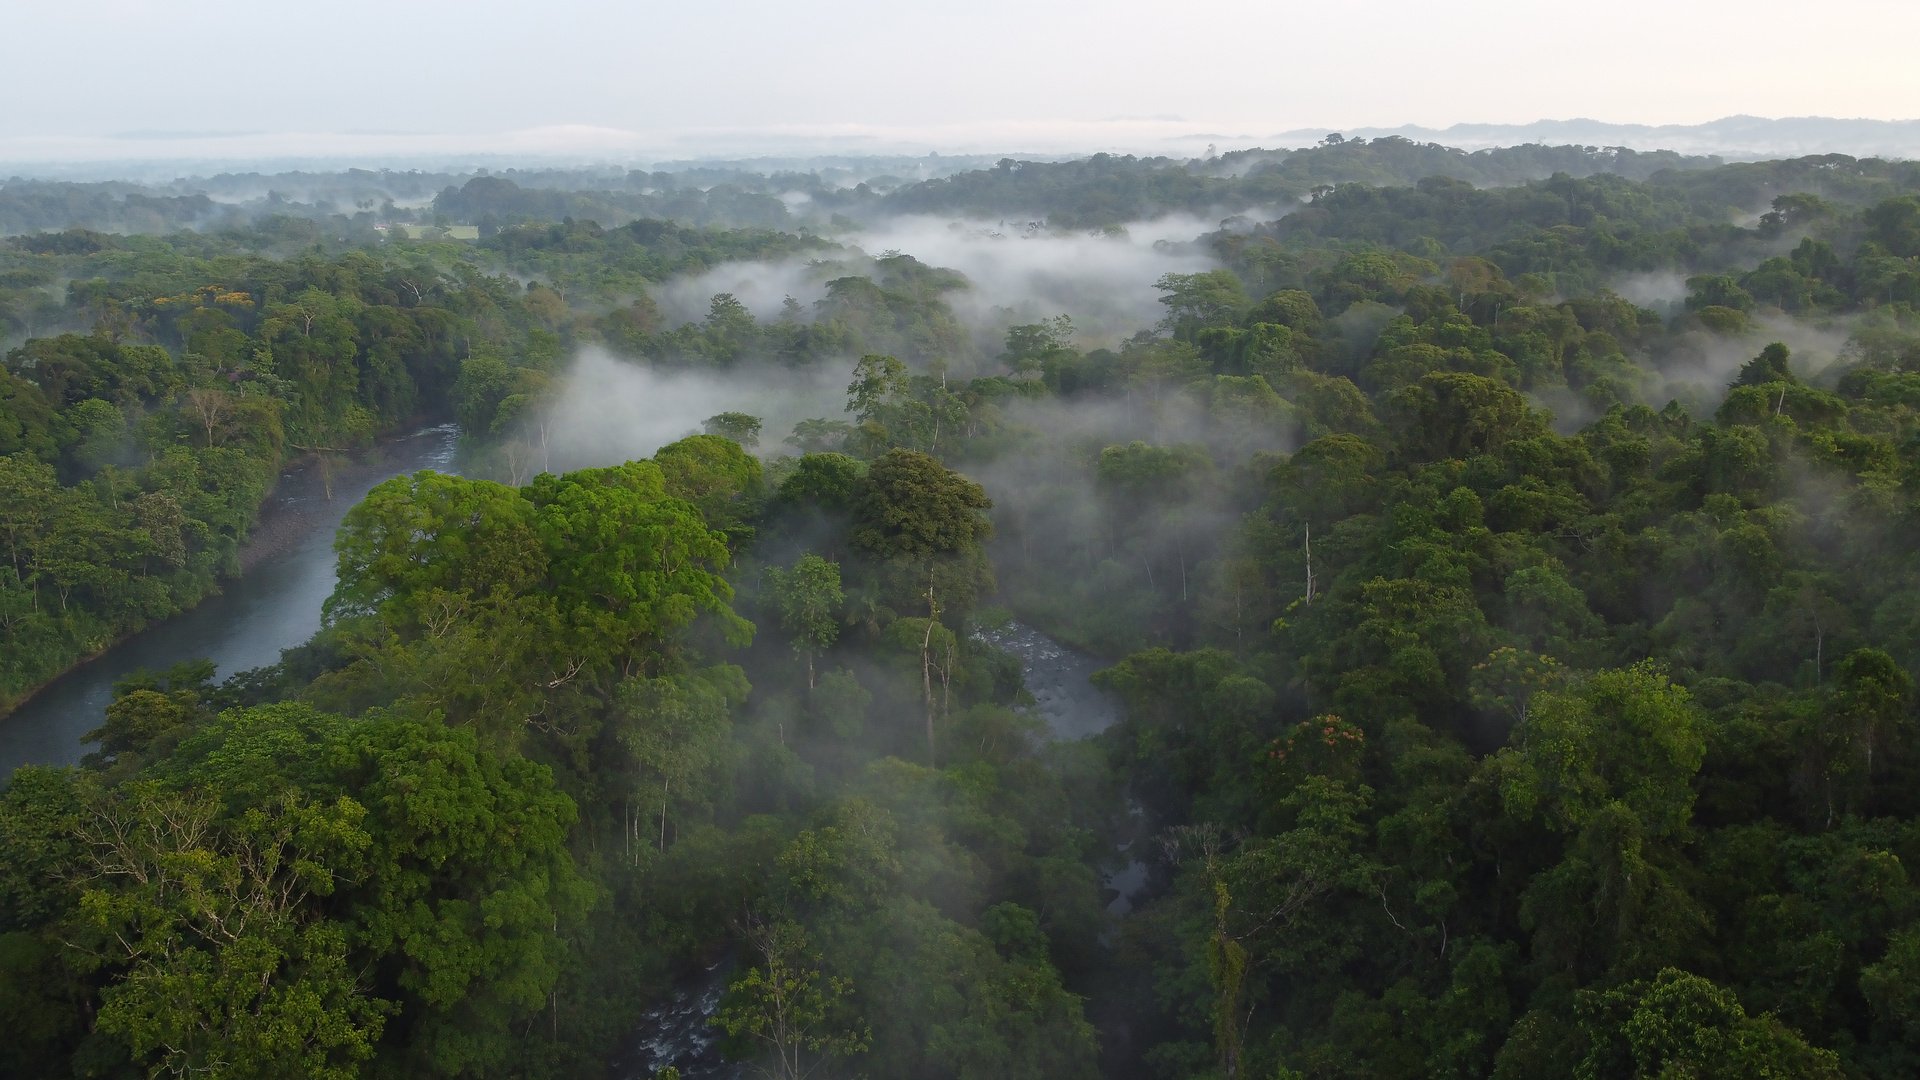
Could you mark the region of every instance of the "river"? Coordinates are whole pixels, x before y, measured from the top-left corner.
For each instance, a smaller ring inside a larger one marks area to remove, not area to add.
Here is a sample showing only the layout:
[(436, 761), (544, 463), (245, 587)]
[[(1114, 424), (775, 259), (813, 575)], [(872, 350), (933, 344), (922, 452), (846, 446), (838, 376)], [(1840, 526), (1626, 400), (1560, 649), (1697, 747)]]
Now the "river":
[(447, 472), (453, 460), (458, 429), (445, 425), (382, 441), (374, 452), (337, 470), (330, 492), (311, 459), (295, 465), (282, 475), (241, 558), (244, 573), (190, 611), (155, 624), (52, 682), (0, 723), (0, 786), (20, 764), (74, 764), (86, 753), (80, 737), (102, 724), (114, 681), (139, 668), (159, 670), (184, 661), (210, 657), (218, 667), (218, 677), (278, 662), (281, 650), (305, 642), (320, 628), (321, 608), (335, 584), (334, 535), (345, 513), (381, 481), (428, 467)]
[(1090, 682), (1091, 674), (1109, 665), (1054, 640), (1033, 628), (1014, 621), (999, 629), (980, 632), (981, 639), (1021, 659), (1025, 687), (1035, 697), (1035, 710), (1046, 720), (1050, 734), (1055, 740), (1069, 741), (1102, 732), (1118, 718), (1113, 697)]
[[(307, 641), (320, 627), (321, 607), (335, 584), (334, 534), (347, 511), (384, 479), (428, 468), (450, 472), (458, 430), (449, 424), (385, 442), (367, 459), (344, 469), (333, 479), (331, 499), (311, 462), (289, 469), (282, 477), (241, 560), (245, 573), (191, 611), (154, 625), (54, 681), (0, 723), (0, 779), (22, 764), (69, 764), (83, 757), (82, 736), (102, 723), (114, 681), (139, 668), (155, 670), (202, 657), (214, 660), (220, 677), (279, 661), (281, 650)], [(615, 1075), (632, 1080), (649, 1080), (659, 1068), (675, 1063), (686, 1080), (732, 1080), (745, 1074), (742, 1066), (719, 1059), (716, 1032), (705, 1023), (717, 1007), (734, 963), (731, 957), (688, 973), (670, 994), (644, 1014), (613, 1063)], [(983, 639), (1021, 659), (1025, 682), (1053, 739), (1069, 740), (1097, 734), (1115, 721), (1113, 700), (1087, 680), (1103, 664), (1019, 623), (981, 633)], [(1128, 890), (1125, 872), (1113, 884)]]

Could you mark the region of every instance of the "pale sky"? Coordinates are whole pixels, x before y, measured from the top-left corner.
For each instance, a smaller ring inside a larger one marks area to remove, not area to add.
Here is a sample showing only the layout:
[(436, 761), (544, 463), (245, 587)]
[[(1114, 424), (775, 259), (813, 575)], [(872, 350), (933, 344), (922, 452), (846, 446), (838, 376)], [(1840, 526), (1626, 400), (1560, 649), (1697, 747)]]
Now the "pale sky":
[(1920, 118), (1920, 3), (1868, 0), (1703, 2), (1632, 0), (1579, 4), (1497, 0), (1329, 2), (976, 0), (971, 3), (853, 0), (698, 2), (367, 0), (194, 5), (146, 0), (53, 3), (0, 0), (9, 47), (0, 72), (0, 159), (149, 156), (218, 145), (280, 154), (416, 146), (424, 151), (661, 150), (928, 148), (971, 150), (1117, 147), (1180, 135), (1219, 133), (1228, 144), (1292, 129), (1526, 121), (1577, 116), (1624, 123), (1695, 123), (1728, 115)]

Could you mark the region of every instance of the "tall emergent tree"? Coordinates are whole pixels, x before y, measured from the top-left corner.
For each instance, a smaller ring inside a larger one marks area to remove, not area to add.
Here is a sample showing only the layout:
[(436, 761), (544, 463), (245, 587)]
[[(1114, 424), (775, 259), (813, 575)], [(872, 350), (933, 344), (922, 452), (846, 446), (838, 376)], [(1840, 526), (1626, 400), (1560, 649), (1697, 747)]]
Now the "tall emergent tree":
[(815, 683), (814, 657), (832, 646), (839, 635), (839, 611), (844, 601), (839, 566), (811, 552), (797, 560), (791, 569), (770, 568), (767, 572), (768, 586), (783, 627), (792, 637), (792, 648), (806, 661), (809, 690)]

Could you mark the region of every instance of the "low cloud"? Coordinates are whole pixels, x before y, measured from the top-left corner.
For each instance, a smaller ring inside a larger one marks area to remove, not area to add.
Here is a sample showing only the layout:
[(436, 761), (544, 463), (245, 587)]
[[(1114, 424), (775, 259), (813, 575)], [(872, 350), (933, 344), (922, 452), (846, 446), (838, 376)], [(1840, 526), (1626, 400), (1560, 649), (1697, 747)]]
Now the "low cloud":
[[(1057, 231), (1032, 222), (913, 216), (885, 219), (837, 237), (852, 249), (842, 259), (900, 251), (926, 264), (960, 270), (972, 286), (945, 296), (984, 359), (998, 354), (1007, 327), (1064, 314), (1072, 318), (1080, 347), (1112, 346), (1139, 330), (1154, 326), (1165, 313), (1153, 284), (1164, 274), (1203, 272), (1220, 264), (1192, 241), (1220, 223), (1184, 214), (1125, 225), (1124, 231), (1109, 234)], [(727, 264), (655, 287), (653, 294), (669, 324), (703, 319), (714, 294), (731, 292), (761, 320), (779, 317), (786, 297), (795, 298), (809, 314), (832, 278), (851, 271), (835, 267), (826, 259)]]
[(546, 469), (557, 472), (647, 458), (667, 444), (700, 432), (702, 420), (722, 412), (744, 412), (764, 419), (761, 454), (771, 456), (782, 452), (781, 439), (803, 418), (842, 415), (848, 372), (837, 367), (804, 372), (768, 365), (742, 365), (725, 370), (668, 370), (616, 358), (599, 349), (588, 348), (578, 354), (552, 407)]

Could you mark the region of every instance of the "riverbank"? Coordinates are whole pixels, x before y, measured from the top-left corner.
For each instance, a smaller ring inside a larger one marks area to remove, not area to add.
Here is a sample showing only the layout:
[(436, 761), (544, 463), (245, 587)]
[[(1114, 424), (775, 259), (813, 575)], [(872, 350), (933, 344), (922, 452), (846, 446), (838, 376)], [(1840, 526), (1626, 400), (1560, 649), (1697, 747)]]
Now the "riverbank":
[(239, 557), (244, 571), (191, 608), (126, 636), (42, 684), (0, 721), (0, 780), (24, 763), (65, 764), (81, 757), (80, 735), (98, 726), (111, 699), (111, 683), (136, 668), (160, 669), (185, 660), (211, 658), (222, 675), (278, 661), (280, 650), (305, 641), (319, 628), (320, 609), (334, 582), (333, 532), (348, 510), (384, 479), (423, 468), (450, 469), (458, 433), (449, 423), (382, 439), (368, 452), (337, 468), (331, 477), (332, 499), (326, 497), (327, 478), (318, 475), (316, 462), (301, 460), (288, 465), (259, 510), (259, 519)]
[(328, 491), (357, 490), (363, 480), (381, 471), (394, 448), (434, 427), (417, 419), (404, 430), (377, 439), (372, 447), (341, 460), (325, 462), (313, 453), (286, 461), (253, 511), (253, 522), (235, 555), (239, 574), (217, 578), (206, 592), (171, 616), (143, 624), (114, 636), (108, 643), (78, 655), (11, 699), (0, 698), (0, 723), (34, 700), (48, 687), (132, 639), (192, 611), (223, 593), (231, 583), (290, 550), (326, 519), (325, 505), (332, 501)]
[[(452, 424), (434, 425), (422, 422), (406, 434), (394, 434), (377, 441), (374, 447), (348, 460), (326, 463), (313, 453), (289, 461), (277, 479), (276, 486), (263, 501), (256, 524), (237, 556), (242, 576), (274, 558), (283, 556), (313, 531), (328, 517), (323, 508), (346, 492), (373, 486), (394, 474), (387, 466), (396, 447), (427, 432), (452, 429)], [(377, 475), (373, 485), (363, 483)]]

